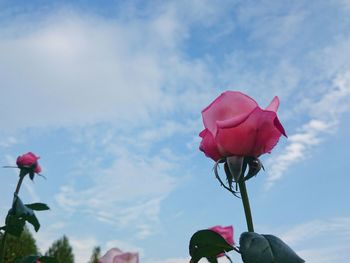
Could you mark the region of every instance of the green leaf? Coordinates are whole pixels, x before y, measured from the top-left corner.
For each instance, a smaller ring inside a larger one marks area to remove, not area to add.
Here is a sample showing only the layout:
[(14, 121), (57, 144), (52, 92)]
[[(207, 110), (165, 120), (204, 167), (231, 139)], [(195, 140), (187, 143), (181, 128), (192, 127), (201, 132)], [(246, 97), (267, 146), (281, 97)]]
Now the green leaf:
[(33, 213), (32, 209), (26, 207), (18, 196), (18, 195), (15, 194), (12, 208), (13, 210), (14, 215), (19, 216), (24, 216), (29, 214), (33, 214), (34, 212)]
[(298, 256), (290, 247), (277, 237), (272, 235), (262, 235), (252, 232), (245, 232), (241, 234), (240, 241), (240, 250), (243, 262), (248, 263), (262, 263), (260, 262), (269, 263), (279, 262), (288, 263), (301, 263), (306, 262)]
[(26, 221), (30, 223), (34, 228), (37, 233), (40, 228), (40, 224), (37, 218), (34, 213), (33, 214), (26, 217)]
[(35, 263), (36, 261), (39, 257), (40, 256), (34, 255), (30, 255), (32, 256), (28, 256), (24, 258), (17, 260), (16, 263)]
[(275, 263), (272, 251), (267, 240), (262, 236), (257, 233), (253, 232), (243, 232), (240, 237), (240, 249), (241, 255), (243, 262), (248, 263), (260, 263), (258, 262)]
[(12, 210), (13, 209), (10, 209), (7, 216), (6, 217), (6, 229), (8, 233), (14, 236), (19, 237), (21, 237), (20, 236), (24, 229), (25, 221), (23, 218), (20, 218), (15, 215), (13, 215)]
[(16, 195), (15, 194), (13, 206), (13, 212), (16, 217), (21, 218), (33, 225), (34, 228), (36, 232), (39, 230), (40, 226), (40, 224), (38, 220), (35, 215), (34, 211), (30, 208), (24, 205), (20, 198)]
[(27, 204), (25, 205), (26, 207), (36, 211), (42, 211), (51, 209), (46, 205), (48, 204), (42, 203), (33, 203), (31, 204)]
[(301, 263), (306, 262), (301, 258), (285, 243), (279, 238), (275, 236), (271, 235), (262, 235), (269, 243), (273, 252), (275, 259), (276, 262), (295, 263)]
[(216, 258), (219, 254), (233, 250), (232, 245), (228, 244), (224, 238), (219, 234), (211, 230), (201, 230), (196, 232), (191, 238), (189, 246), (189, 252), (192, 258), (190, 262), (196, 263), (203, 257), (207, 258), (209, 262), (215, 263), (217, 262)]

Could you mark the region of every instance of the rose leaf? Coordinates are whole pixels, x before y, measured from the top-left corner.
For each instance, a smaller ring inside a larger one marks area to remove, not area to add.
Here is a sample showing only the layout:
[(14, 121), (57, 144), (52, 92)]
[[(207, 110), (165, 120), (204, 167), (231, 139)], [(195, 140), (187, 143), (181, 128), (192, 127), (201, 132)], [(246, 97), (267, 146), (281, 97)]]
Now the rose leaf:
[(215, 263), (217, 262), (216, 258), (219, 254), (233, 250), (232, 245), (228, 244), (224, 238), (219, 234), (211, 230), (201, 230), (196, 232), (191, 238), (189, 246), (189, 252), (192, 258), (190, 262), (196, 263), (203, 257), (207, 258), (210, 262)]

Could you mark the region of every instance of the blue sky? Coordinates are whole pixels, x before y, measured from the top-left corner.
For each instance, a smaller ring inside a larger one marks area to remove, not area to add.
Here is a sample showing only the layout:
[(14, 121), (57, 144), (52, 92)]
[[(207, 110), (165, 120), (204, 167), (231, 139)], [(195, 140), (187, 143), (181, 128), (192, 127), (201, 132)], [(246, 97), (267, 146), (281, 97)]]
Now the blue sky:
[[(220, 224), (235, 226), (235, 240), (246, 229), (241, 202), (220, 188), (212, 173), (213, 163), (198, 150), (199, 136), (202, 126), (200, 111), (224, 90), (239, 90), (253, 97), (264, 108), (275, 95), (280, 97), (279, 117), (287, 132), (288, 139), (282, 138), (271, 154), (262, 157), (266, 170), (248, 183), (256, 231), (280, 236), (309, 263), (347, 262), (350, 257), (350, 239), (349, 184), (347, 156), (350, 145), (350, 6), (349, 0), (315, 1), (184, 1), (97, 1), (24, 1), (0, 1), (0, 164), (12, 165), (19, 154), (32, 151), (41, 156), (40, 162), (47, 180), (36, 178), (34, 182), (26, 181), (21, 192), (22, 199), (28, 202), (41, 201), (49, 204), (51, 211), (38, 214), (43, 227), (35, 236), (44, 253), (52, 241), (66, 234), (70, 238), (78, 263), (86, 262), (94, 245), (101, 245), (103, 252), (115, 245), (123, 250), (139, 251), (144, 263), (188, 263), (188, 242), (194, 231)], [(3, 223), (17, 179), (15, 171), (4, 168), (1, 173), (0, 196), (0, 218)], [(238, 255), (231, 253), (236, 262), (241, 262)]]

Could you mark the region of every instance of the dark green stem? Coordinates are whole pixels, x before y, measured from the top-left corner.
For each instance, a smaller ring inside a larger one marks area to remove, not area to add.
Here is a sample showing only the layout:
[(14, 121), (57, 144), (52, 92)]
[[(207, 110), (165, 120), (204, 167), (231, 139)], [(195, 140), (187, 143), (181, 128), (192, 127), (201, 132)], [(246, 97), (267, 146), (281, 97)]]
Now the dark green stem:
[[(0, 263), (3, 263), (4, 261), (5, 253), (6, 239), (8, 234), (7, 230), (7, 226), (6, 225), (4, 235), (2, 237), (0, 251)], [(25, 176), (20, 173), (20, 177), (15, 190), (14, 195), (17, 196), (21, 187), (23, 180)]]
[(254, 232), (254, 228), (253, 223), (251, 212), (248, 195), (246, 187), (245, 182), (246, 181), (242, 180), (238, 183), (240, 190), (240, 192), (244, 209), (246, 219), (247, 227), (249, 232)]

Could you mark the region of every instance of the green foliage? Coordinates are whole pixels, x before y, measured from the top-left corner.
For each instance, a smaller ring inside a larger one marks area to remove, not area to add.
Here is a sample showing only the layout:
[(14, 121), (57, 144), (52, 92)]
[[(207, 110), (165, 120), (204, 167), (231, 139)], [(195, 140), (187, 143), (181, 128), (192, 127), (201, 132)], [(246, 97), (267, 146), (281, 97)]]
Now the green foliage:
[(206, 258), (209, 262), (214, 263), (218, 263), (216, 258), (219, 254), (233, 250), (232, 245), (228, 244), (224, 238), (219, 234), (211, 230), (200, 230), (195, 233), (192, 237), (190, 241), (189, 247), (189, 251), (192, 258), (191, 262), (197, 263), (202, 257)]
[[(5, 263), (13, 263), (17, 260), (24, 257), (38, 253), (38, 251), (35, 240), (29, 231), (25, 226), (24, 229), (22, 233), (20, 234), (19, 238), (11, 235), (7, 235), (6, 241), (5, 256)], [(3, 236), (1, 234), (0, 236), (0, 240), (2, 240)]]
[(25, 221), (33, 225), (35, 231), (38, 231), (40, 227), (40, 224), (33, 210), (44, 211), (42, 210), (47, 210), (50, 208), (46, 204), (40, 203), (36, 203), (32, 204), (24, 205), (20, 198), (15, 193), (13, 204), (11, 209), (10, 209), (6, 218), (6, 226), (7, 232), (17, 237), (19, 237), (24, 229)]
[(98, 245), (96, 248), (95, 246), (92, 252), (92, 255), (91, 255), (89, 263), (98, 263), (98, 259), (100, 258), (101, 249)]
[(26, 207), (31, 209), (33, 210), (40, 211), (49, 210), (50, 208), (44, 203), (33, 203), (31, 204), (27, 204), (25, 205)]
[(58, 263), (74, 263), (74, 259), (73, 250), (71, 246), (67, 237), (63, 236), (62, 238), (54, 242), (48, 250), (45, 255), (48, 256), (56, 258), (56, 259)]
[(34, 256), (29, 256), (17, 261), (16, 263), (36, 263), (38, 259), (41, 263), (57, 263), (57, 260), (55, 258), (46, 256), (32, 255)]
[(295, 263), (301, 263), (306, 262), (301, 258), (286, 244), (279, 238), (275, 236), (271, 235), (261, 235), (257, 233), (253, 232), (245, 232), (241, 234), (240, 241), (240, 250), (243, 262), (248, 263), (272, 262)]
[(22, 218), (31, 224), (32, 224), (36, 232), (39, 230), (40, 226), (40, 224), (34, 213), (34, 211), (28, 207), (24, 205), (20, 198), (15, 194), (14, 199), (14, 204), (12, 210), (13, 208), (13, 214), (19, 218)]

